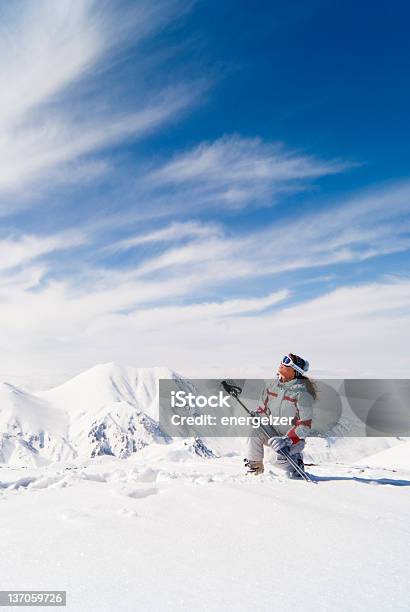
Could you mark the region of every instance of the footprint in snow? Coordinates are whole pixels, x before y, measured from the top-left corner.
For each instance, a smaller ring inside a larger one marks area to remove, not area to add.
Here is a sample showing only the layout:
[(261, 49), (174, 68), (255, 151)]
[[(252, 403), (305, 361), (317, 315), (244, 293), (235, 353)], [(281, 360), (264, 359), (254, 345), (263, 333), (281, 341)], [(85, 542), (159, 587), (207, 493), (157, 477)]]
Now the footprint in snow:
[(137, 489), (128, 490), (125, 494), (129, 497), (135, 499), (142, 499), (158, 493), (158, 489), (154, 488), (135, 488)]
[(38, 479), (31, 485), (31, 489), (45, 489), (51, 487), (60, 485), (61, 486), (65, 486), (61, 484), (67, 481), (67, 476), (64, 474), (54, 474), (56, 475), (45, 476)]
[(14, 482), (8, 483), (4, 483), (3, 489), (7, 487), (12, 490), (17, 490), (22, 488), (25, 489), (31, 485), (36, 481), (36, 477), (23, 477)]
[(148, 468), (142, 471), (134, 470), (134, 478), (139, 482), (151, 483), (156, 481), (158, 476), (158, 470), (155, 470), (151, 468)]
[(87, 521), (90, 519), (90, 515), (84, 512), (78, 511), (80, 510), (71, 509), (67, 509), (60, 513), (60, 518), (61, 518), (66, 521), (78, 523), (82, 523)]
[(126, 508), (122, 508), (118, 510), (117, 513), (119, 516), (123, 516), (127, 518), (134, 518), (138, 517), (138, 513), (134, 510)]
[(193, 478), (193, 482), (196, 484), (201, 484), (199, 485), (207, 484), (215, 481), (213, 479), (211, 476), (201, 476), (199, 477), (195, 477)]
[(84, 471), (80, 473), (80, 477), (83, 481), (84, 480), (101, 483), (106, 483), (109, 479), (109, 474), (103, 473), (89, 473)]

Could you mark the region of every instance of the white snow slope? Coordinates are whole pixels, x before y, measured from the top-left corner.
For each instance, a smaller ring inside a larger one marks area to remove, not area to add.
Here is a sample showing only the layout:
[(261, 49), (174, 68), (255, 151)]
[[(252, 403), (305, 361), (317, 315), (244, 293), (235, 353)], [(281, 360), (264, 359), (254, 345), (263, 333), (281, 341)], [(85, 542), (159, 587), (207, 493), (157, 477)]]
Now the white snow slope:
[[(112, 445), (122, 427), (127, 430), (130, 416), (142, 412), (155, 421), (153, 388), (143, 385), (144, 376), (130, 376), (136, 387), (112, 365), (91, 370), (97, 390), (86, 398), (77, 389), (90, 389), (82, 376), (40, 397), (18, 395), (18, 390), (6, 388), (1, 398), (0, 423), (9, 443), (17, 446), (36, 430), (40, 438), (27, 451), (18, 461), (0, 464), (0, 573), (2, 590), (67, 590), (67, 610), (79, 611), (190, 610), (217, 611), (278, 610), (282, 612), (307, 611), (406, 610), (410, 608), (408, 548), (410, 531), (410, 441), (396, 439), (394, 447), (388, 440), (345, 440), (341, 450), (322, 441), (308, 441), (307, 454), (321, 463), (308, 468), (317, 484), (286, 480), (266, 456), (266, 473), (258, 478), (243, 476), (242, 456), (229, 449), (229, 441), (219, 441), (220, 458), (201, 458), (193, 452), (191, 441), (176, 440), (162, 445), (150, 431), (148, 443), (121, 458), (107, 455), (84, 458), (82, 453), (97, 448), (77, 431), (76, 450), (67, 458), (61, 448), (44, 456), (44, 461), (33, 461), (31, 456), (42, 457), (41, 438), (46, 431), (63, 445), (71, 444), (73, 422), (89, 425), (111, 414), (117, 425), (105, 439), (120, 456), (125, 444)], [(115, 388), (102, 385), (114, 375)], [(125, 408), (125, 421), (114, 419), (116, 411), (122, 416)], [(133, 414), (126, 412), (133, 405)]]

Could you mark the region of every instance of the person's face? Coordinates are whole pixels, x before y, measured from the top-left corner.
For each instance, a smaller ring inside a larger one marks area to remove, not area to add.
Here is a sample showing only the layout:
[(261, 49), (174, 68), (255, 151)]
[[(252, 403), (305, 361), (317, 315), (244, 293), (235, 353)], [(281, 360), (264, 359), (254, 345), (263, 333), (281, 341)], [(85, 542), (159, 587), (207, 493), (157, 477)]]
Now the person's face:
[(283, 380), (287, 381), (293, 379), (295, 376), (295, 371), (292, 367), (288, 366), (283, 365), (285, 364), (280, 363), (278, 370), (278, 372), (282, 378)]

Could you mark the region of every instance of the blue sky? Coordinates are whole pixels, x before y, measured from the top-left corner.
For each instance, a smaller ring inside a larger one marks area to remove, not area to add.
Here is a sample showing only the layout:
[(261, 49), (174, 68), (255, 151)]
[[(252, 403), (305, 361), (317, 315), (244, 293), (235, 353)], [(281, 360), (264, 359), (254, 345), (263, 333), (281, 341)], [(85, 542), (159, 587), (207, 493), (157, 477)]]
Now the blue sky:
[[(394, 3), (235, 1), (117, 2), (25, 0), (0, 5), (0, 112), (0, 326), (4, 377), (29, 379), (34, 386), (61, 379), (97, 362), (114, 360), (141, 366), (166, 365), (192, 375), (268, 375), (277, 357), (288, 350), (307, 356), (317, 375), (406, 375), (410, 359), (402, 341), (409, 336), (409, 174), (410, 142), (408, 137), (409, 75), (408, 6), (403, 2)], [(390, 366), (397, 353), (401, 356), (399, 373)]]

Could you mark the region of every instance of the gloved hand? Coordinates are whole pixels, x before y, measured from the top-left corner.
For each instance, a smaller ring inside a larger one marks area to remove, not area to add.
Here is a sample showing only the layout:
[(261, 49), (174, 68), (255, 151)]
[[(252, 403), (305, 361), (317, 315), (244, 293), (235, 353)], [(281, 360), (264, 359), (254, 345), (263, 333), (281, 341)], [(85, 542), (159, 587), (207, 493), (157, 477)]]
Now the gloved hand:
[(292, 445), (292, 441), (286, 436), (285, 436), (281, 438), (275, 437), (273, 437), (268, 440), (268, 444), (276, 453), (280, 453), (285, 450), (285, 451), (289, 451), (289, 450)]
[(233, 396), (236, 397), (242, 392), (241, 388), (228, 382), (224, 380), (224, 381), (220, 382), (223, 388), (228, 394)]

